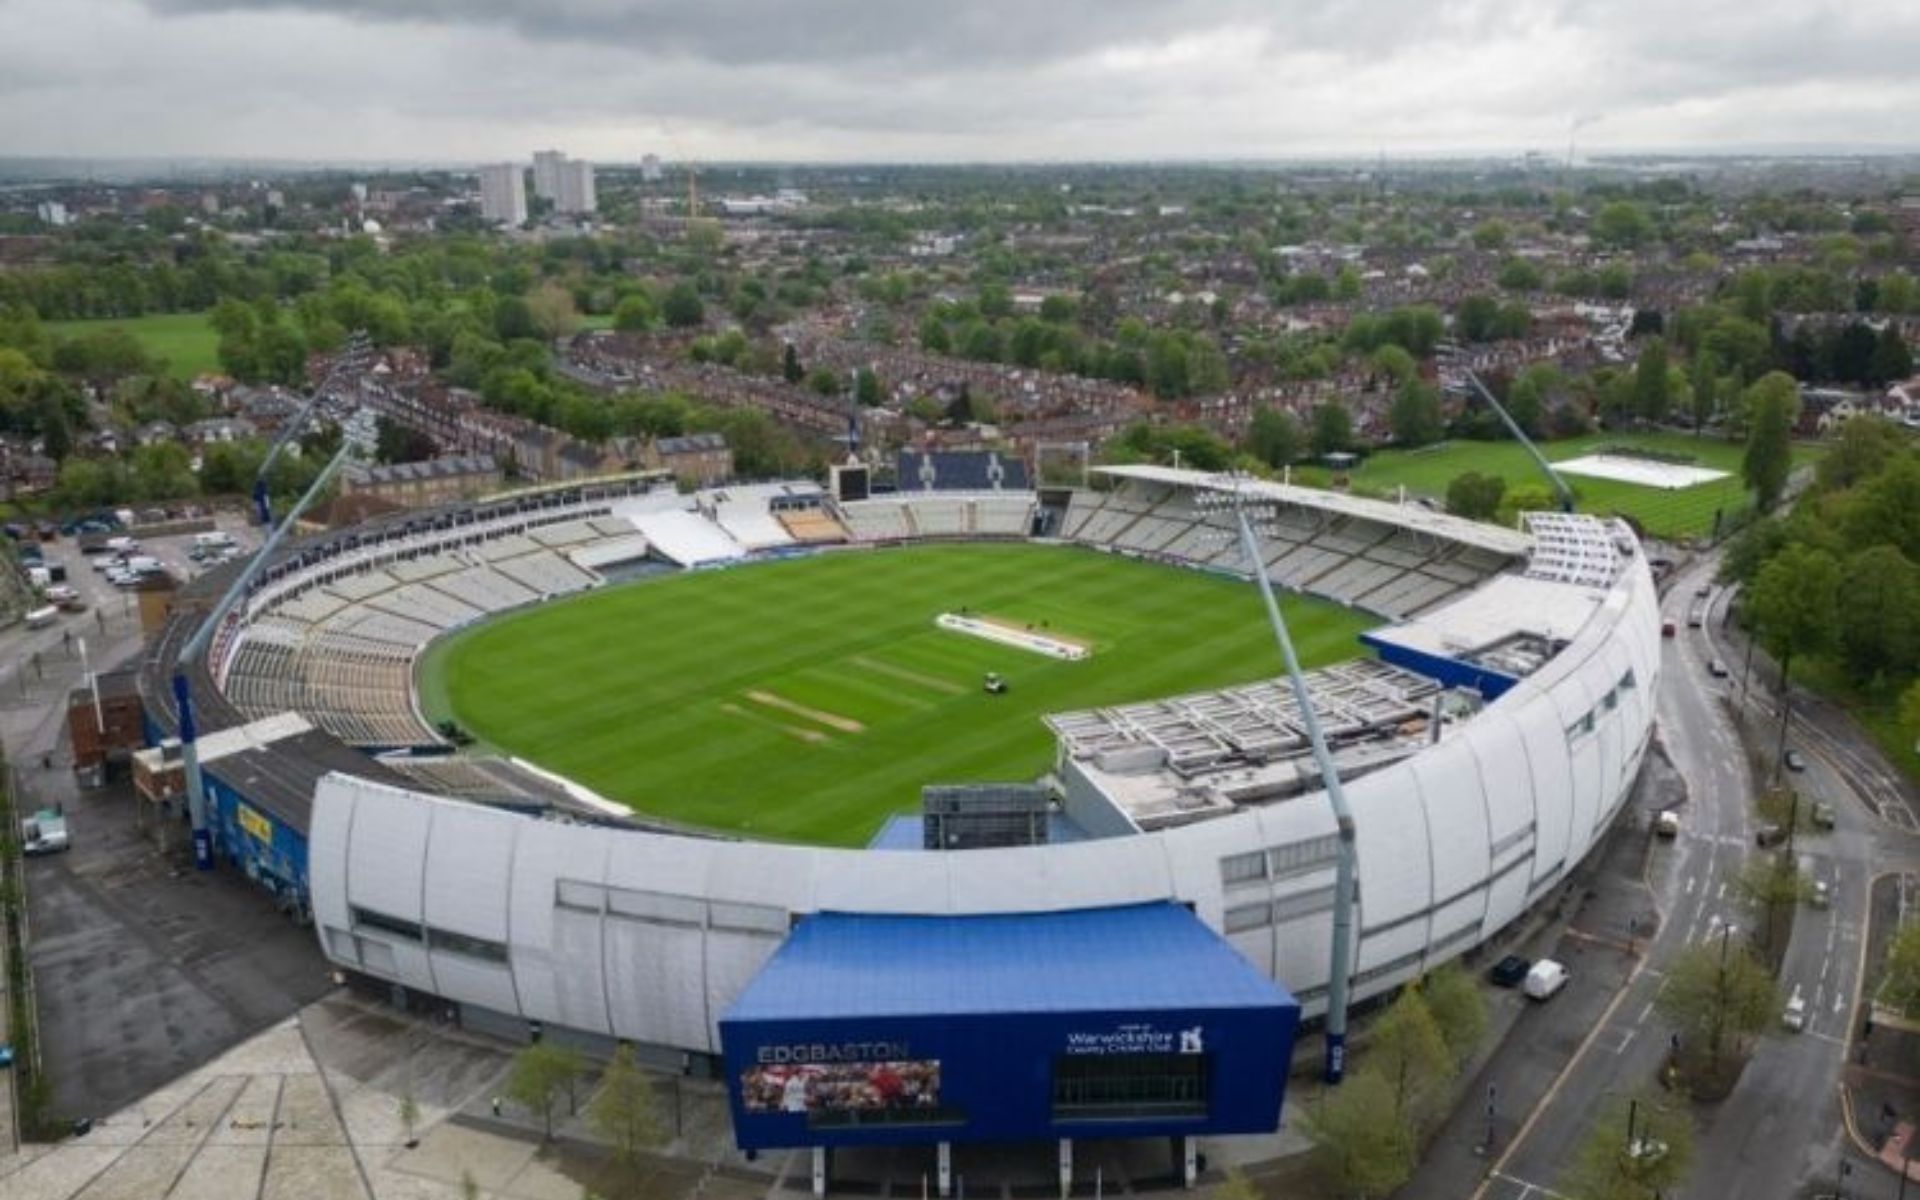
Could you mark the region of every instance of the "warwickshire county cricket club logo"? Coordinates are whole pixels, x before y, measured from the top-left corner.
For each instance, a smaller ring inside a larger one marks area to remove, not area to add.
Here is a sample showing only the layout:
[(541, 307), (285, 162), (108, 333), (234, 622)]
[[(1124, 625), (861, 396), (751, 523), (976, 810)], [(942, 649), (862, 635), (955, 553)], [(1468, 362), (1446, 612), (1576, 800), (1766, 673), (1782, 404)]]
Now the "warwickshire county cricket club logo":
[(1179, 1031), (1179, 1053), (1186, 1055), (1195, 1055), (1204, 1053), (1203, 1027), (1196, 1027)]

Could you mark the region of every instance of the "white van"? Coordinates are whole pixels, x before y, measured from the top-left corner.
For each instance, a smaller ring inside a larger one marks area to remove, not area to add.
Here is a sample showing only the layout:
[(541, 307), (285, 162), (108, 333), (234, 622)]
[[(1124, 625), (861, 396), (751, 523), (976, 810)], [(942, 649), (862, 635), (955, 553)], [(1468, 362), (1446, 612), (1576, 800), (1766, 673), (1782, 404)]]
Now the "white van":
[(1548, 959), (1540, 959), (1532, 965), (1523, 984), (1523, 991), (1526, 996), (1536, 1001), (1544, 1001), (1550, 998), (1565, 986), (1571, 976), (1568, 970), (1562, 963)]
[(57, 606), (50, 605), (28, 611), (25, 617), (25, 621), (28, 628), (33, 629), (44, 628), (52, 625), (57, 621), (60, 611)]
[(126, 536), (118, 536), (107, 539), (106, 547), (109, 551), (119, 554), (130, 553), (139, 550), (139, 544), (136, 539)]
[(194, 535), (194, 543), (195, 547), (207, 549), (221, 549), (231, 547), (236, 543), (231, 534), (225, 531), (215, 531), (199, 533)]

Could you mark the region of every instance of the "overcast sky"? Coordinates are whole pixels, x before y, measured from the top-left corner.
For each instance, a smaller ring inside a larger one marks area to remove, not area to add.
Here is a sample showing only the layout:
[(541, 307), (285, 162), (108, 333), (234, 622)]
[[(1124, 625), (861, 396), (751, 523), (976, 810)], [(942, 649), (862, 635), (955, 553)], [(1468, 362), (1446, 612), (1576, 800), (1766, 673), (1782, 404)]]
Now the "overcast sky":
[(1536, 148), (1563, 155), (1576, 122), (1582, 150), (1802, 144), (1920, 146), (1920, 3), (1915, 0), (1206, 0), (0, 0), (0, 154), (434, 160), (520, 159), (549, 144), (586, 158), (846, 160), (1111, 159), (1413, 154)]

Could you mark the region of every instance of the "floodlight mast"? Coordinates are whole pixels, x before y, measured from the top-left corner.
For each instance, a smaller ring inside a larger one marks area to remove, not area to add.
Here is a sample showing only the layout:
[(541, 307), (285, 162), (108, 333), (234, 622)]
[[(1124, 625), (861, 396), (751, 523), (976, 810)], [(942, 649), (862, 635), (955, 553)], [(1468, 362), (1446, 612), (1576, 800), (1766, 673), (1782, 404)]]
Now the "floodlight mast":
[(207, 817), (205, 785), (197, 750), (197, 732), (189, 676), (190, 669), (203, 656), (222, 620), (245, 594), (298, 519), (323, 492), (349, 460), (371, 452), (372, 418), (365, 410), (359, 410), (343, 427), (344, 435), (340, 449), (270, 535), (202, 621), (177, 658), (171, 687), (176, 701), (195, 867), (207, 871), (213, 867), (211, 830)]
[(1309, 741), (1336, 822), (1338, 842), (1334, 888), (1333, 926), (1325, 1023), (1324, 1082), (1337, 1085), (1344, 1079), (1348, 999), (1352, 954), (1356, 854), (1354, 821), (1298, 660), (1292, 640), (1263, 564), (1247, 508), (1243, 477), (1228, 476), (1224, 488), (1216, 484), (1215, 496), (1227, 496), (1235, 521), (1243, 555), (1263, 601)]
[(271, 445), (257, 472), (252, 491), (256, 517), (260, 526), (271, 527), (273, 523), (268, 482), (270, 471), (284, 451), (301, 436), (314, 410), (332, 387), (339, 375), (350, 372), (357, 375), (370, 348), (366, 333), (357, 329), (349, 338), (347, 344), (297, 413)]
[(1472, 370), (1466, 370), (1465, 375), (1470, 385), (1501, 419), (1511, 434), (1531, 456), (1556, 493), (1561, 512), (1571, 514), (1575, 509), (1575, 498), (1571, 489), (1505, 408)]

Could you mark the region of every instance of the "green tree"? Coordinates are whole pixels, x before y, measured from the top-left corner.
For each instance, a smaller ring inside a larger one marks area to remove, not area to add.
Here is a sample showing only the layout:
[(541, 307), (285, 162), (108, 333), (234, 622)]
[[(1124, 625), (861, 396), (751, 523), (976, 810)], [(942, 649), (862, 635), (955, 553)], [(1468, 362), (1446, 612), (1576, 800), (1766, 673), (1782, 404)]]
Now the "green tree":
[(1898, 426), (1878, 416), (1863, 414), (1840, 424), (1837, 436), (1816, 468), (1816, 482), (1822, 491), (1843, 490), (1878, 475), (1890, 461), (1908, 448), (1908, 437)]
[(658, 319), (658, 313), (649, 296), (635, 291), (623, 297), (615, 306), (613, 313), (613, 325), (616, 330), (627, 332), (643, 332), (653, 327)]
[(1747, 413), (1748, 441), (1742, 465), (1743, 479), (1753, 492), (1762, 511), (1770, 511), (1777, 505), (1784, 491), (1791, 469), (1791, 437), (1798, 411), (1798, 389), (1792, 377), (1782, 372), (1773, 372), (1756, 381), (1746, 392), (1744, 402)]
[(1534, 363), (1522, 370), (1508, 389), (1506, 404), (1509, 415), (1531, 437), (1538, 437), (1544, 428), (1545, 417), (1557, 397), (1565, 388), (1565, 380), (1559, 369), (1551, 363)]
[(1878, 678), (1903, 678), (1920, 665), (1920, 569), (1894, 546), (1881, 543), (1847, 557), (1843, 574), (1847, 582), (1838, 597), (1838, 645), (1842, 662), (1853, 680), (1866, 685)]
[(1810, 883), (1792, 858), (1786, 854), (1758, 853), (1748, 858), (1733, 879), (1735, 893), (1752, 912), (1758, 922), (1765, 954), (1770, 958), (1779, 939), (1789, 933), (1796, 908), (1810, 894)]
[(1833, 644), (1838, 615), (1838, 598), (1841, 576), (1839, 564), (1827, 550), (1795, 543), (1787, 546), (1758, 571), (1748, 605), (1749, 616), (1762, 645), (1779, 662), (1782, 679), (1788, 679), (1794, 658), (1819, 652)]
[(1253, 415), (1248, 436), (1248, 450), (1263, 463), (1276, 469), (1288, 466), (1300, 456), (1302, 440), (1299, 424), (1290, 411), (1262, 405)]
[(1469, 973), (1455, 959), (1431, 973), (1420, 983), (1420, 992), (1447, 1047), (1456, 1063), (1464, 1064), (1485, 1036), (1488, 1018), (1485, 994)]
[(1867, 382), (1881, 385), (1908, 380), (1914, 373), (1914, 363), (1912, 353), (1896, 323), (1889, 321), (1878, 334), (1869, 362)]
[(1901, 695), (1898, 708), (1898, 716), (1901, 726), (1914, 741), (1915, 747), (1920, 747), (1920, 680), (1916, 680)]
[(1777, 1014), (1777, 994), (1774, 979), (1746, 945), (1728, 933), (1687, 947), (1671, 959), (1665, 982), (1656, 997), (1656, 1007), (1681, 1036), (1683, 1052), (1704, 1053), (1716, 1067), (1730, 1040), (1737, 1051), (1743, 1049), (1746, 1040), (1771, 1028)]
[(870, 368), (856, 368), (855, 398), (862, 407), (877, 407), (885, 402), (884, 390), (876, 372)]
[(632, 1046), (622, 1044), (604, 1071), (599, 1087), (587, 1104), (587, 1117), (595, 1131), (612, 1145), (616, 1160), (625, 1166), (633, 1167), (641, 1150), (658, 1143), (661, 1133), (652, 1084), (637, 1064)]
[(1388, 343), (1375, 351), (1370, 358), (1370, 364), (1374, 370), (1386, 375), (1396, 386), (1415, 377), (1418, 370), (1418, 363), (1412, 354), (1398, 344)]
[(553, 1110), (562, 1092), (571, 1092), (583, 1066), (577, 1053), (544, 1040), (526, 1047), (515, 1055), (504, 1089), (509, 1099), (541, 1117), (546, 1138), (551, 1139)]
[(1593, 218), (1592, 233), (1595, 239), (1605, 246), (1618, 249), (1635, 249), (1645, 242), (1655, 233), (1652, 221), (1638, 205), (1626, 200), (1615, 200), (1604, 205)]
[(1389, 422), (1396, 447), (1415, 448), (1438, 442), (1445, 433), (1445, 422), (1438, 390), (1416, 378), (1410, 378), (1400, 385), (1389, 413)]
[(1409, 1101), (1419, 1083), (1450, 1078), (1456, 1067), (1447, 1043), (1419, 989), (1410, 987), (1403, 990), (1370, 1031), (1367, 1041), (1369, 1064), (1379, 1070), (1392, 1089), (1396, 1120), (1409, 1124)]
[[(1889, 942), (1878, 988), (1873, 997), (1879, 1002), (1910, 1016), (1920, 1013), (1920, 921), (1908, 921), (1898, 927)], [(1920, 682), (1912, 690), (1920, 692)]]
[(1341, 1197), (1386, 1197), (1410, 1178), (1417, 1158), (1417, 1147), (1411, 1130), (1398, 1117), (1391, 1085), (1370, 1065), (1350, 1075), (1342, 1085), (1325, 1093), (1319, 1101), (1307, 1107), (1301, 1121), (1313, 1146), (1313, 1163), (1325, 1183)]
[(1455, 311), (1455, 332), (1462, 341), (1478, 343), (1491, 340), (1494, 335), (1494, 328), (1500, 306), (1498, 301), (1492, 297), (1483, 295), (1471, 295), (1461, 300)]
[(1323, 459), (1330, 454), (1348, 452), (1353, 448), (1354, 438), (1352, 417), (1346, 406), (1336, 401), (1328, 401), (1316, 406), (1312, 414), (1310, 445), (1314, 457)]
[(691, 281), (681, 280), (669, 291), (662, 306), (662, 312), (667, 325), (676, 328), (690, 328), (700, 326), (705, 320), (704, 304), (696, 287)]
[(1480, 250), (1492, 252), (1505, 249), (1510, 242), (1510, 231), (1504, 222), (1494, 218), (1489, 218), (1480, 222), (1475, 228), (1472, 235), (1475, 246)]
[(830, 368), (823, 365), (815, 367), (807, 376), (807, 386), (815, 393), (824, 397), (834, 397), (841, 392), (841, 385), (838, 375)]
[(1634, 373), (1634, 406), (1636, 414), (1642, 420), (1658, 424), (1666, 419), (1672, 402), (1667, 349), (1663, 339), (1656, 337), (1648, 339), (1639, 356)]
[(1652, 1196), (1677, 1194), (1686, 1180), (1692, 1159), (1692, 1124), (1686, 1109), (1661, 1098), (1641, 1097), (1611, 1101), (1581, 1144), (1561, 1187), (1574, 1200), (1645, 1200)]
[(1848, 546), (1867, 546), (1882, 542), (1895, 546), (1911, 560), (1920, 562), (1920, 457), (1910, 453), (1894, 457), (1878, 472), (1853, 488), (1839, 508), (1838, 523)]
[(1506, 488), (1506, 479), (1497, 475), (1486, 475), (1476, 472), (1465, 472), (1450, 481), (1446, 489), (1445, 504), (1447, 512), (1469, 519), (1487, 521), (1493, 519), (1499, 510)]
[(1239, 1166), (1229, 1167), (1222, 1182), (1214, 1188), (1211, 1194), (1211, 1200), (1264, 1200), (1263, 1194)]

